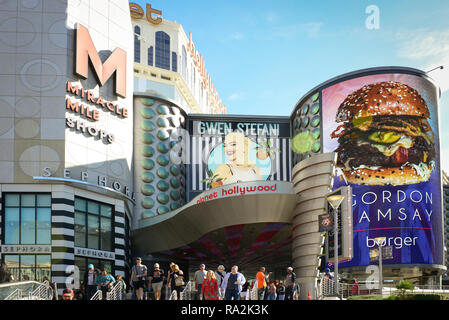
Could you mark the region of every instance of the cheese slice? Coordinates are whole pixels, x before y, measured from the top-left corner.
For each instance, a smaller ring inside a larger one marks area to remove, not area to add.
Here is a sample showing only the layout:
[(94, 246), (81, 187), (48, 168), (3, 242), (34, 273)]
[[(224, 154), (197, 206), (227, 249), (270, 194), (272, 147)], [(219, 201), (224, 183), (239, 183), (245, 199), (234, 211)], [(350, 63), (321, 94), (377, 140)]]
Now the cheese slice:
[(374, 144), (368, 141), (364, 140), (358, 140), (356, 145), (360, 146), (366, 144), (368, 144), (376, 148), (382, 153), (386, 156), (390, 157), (391, 156), (401, 147), (408, 149), (412, 147), (414, 143), (412, 139), (410, 137), (406, 136), (402, 136), (398, 141), (392, 144)]

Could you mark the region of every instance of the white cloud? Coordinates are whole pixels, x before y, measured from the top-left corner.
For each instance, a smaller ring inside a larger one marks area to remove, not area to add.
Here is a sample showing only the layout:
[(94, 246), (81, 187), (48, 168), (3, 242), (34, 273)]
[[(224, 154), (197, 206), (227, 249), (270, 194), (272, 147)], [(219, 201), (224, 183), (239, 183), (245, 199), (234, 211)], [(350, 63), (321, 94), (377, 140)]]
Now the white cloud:
[(239, 93), (234, 93), (229, 96), (229, 100), (234, 101), (242, 98), (243, 96), (243, 94)]
[(435, 70), (430, 75), (438, 84), (443, 92), (449, 90), (449, 30), (431, 31), (424, 29), (420, 29), (416, 30), (402, 31), (395, 34), (399, 44), (399, 48), (397, 53), (399, 57), (408, 59), (419, 63), (422, 70), (427, 71), (443, 65), (445, 69), (441, 70)]
[(244, 39), (244, 35), (241, 33), (237, 33), (239, 32), (235, 33), (229, 36), (229, 39), (232, 40), (242, 40)]

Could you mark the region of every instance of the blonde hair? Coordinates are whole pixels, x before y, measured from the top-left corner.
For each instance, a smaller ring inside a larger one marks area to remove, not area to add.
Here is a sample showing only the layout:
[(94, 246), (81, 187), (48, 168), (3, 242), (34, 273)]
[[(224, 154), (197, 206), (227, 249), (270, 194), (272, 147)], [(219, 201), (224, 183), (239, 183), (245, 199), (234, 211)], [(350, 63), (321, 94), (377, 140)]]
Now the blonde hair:
[(179, 267), (176, 263), (174, 266), (173, 264), (173, 271), (175, 272), (180, 271)]
[(211, 275), (211, 279), (216, 279), (215, 272), (211, 270), (208, 270), (206, 276), (208, 279), (209, 275), (210, 273)]
[(236, 157), (235, 162), (238, 164), (248, 165), (249, 164), (253, 164), (256, 162), (250, 162), (249, 157), (251, 140), (247, 137), (241, 132), (236, 131), (230, 133), (226, 135), (223, 144), (223, 149), (228, 148), (227, 144), (231, 143), (235, 143), (235, 151)]

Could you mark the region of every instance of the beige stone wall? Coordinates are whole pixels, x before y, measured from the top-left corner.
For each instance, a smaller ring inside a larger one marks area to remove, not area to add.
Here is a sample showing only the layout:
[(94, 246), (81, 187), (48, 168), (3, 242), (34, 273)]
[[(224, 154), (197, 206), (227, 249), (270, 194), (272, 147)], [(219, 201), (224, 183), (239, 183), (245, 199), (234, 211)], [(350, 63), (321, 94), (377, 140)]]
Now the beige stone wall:
[(336, 153), (326, 153), (313, 156), (300, 162), (294, 166), (292, 173), (292, 180), (295, 192), (298, 196), (297, 204), (293, 212), (292, 233), (292, 258), (294, 271), (297, 277), (297, 281), (301, 287), (301, 299), (306, 299), (309, 291), (315, 297), (316, 281), (319, 273), (318, 268), (320, 264), (323, 250), (324, 235), (318, 232), (318, 216), (327, 211), (325, 195), (331, 191), (332, 181), (336, 159)]

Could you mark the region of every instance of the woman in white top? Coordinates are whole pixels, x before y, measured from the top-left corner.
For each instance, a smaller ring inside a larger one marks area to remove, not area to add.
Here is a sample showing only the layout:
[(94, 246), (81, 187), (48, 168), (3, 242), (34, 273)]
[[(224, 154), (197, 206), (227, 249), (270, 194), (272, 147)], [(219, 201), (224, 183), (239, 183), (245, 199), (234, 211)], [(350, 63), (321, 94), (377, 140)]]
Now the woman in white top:
[(240, 182), (262, 180), (260, 168), (251, 163), (249, 159), (251, 140), (242, 133), (240, 132), (233, 132), (228, 134), (225, 138), (223, 145), (224, 152), (230, 163), (224, 164), (219, 164), (213, 175), (217, 175), (217, 179), (222, 178), (223, 184), (230, 184)]

